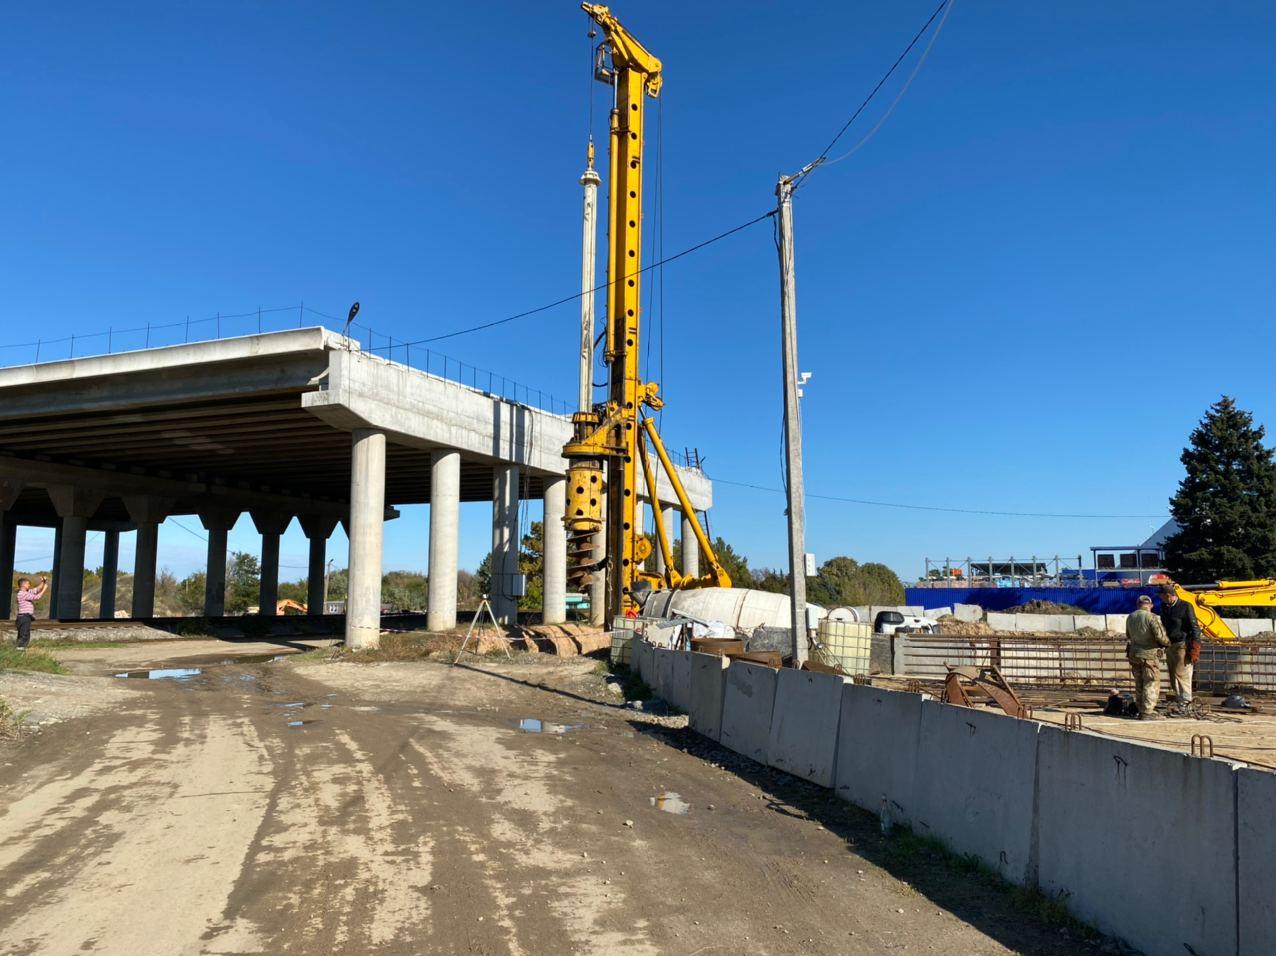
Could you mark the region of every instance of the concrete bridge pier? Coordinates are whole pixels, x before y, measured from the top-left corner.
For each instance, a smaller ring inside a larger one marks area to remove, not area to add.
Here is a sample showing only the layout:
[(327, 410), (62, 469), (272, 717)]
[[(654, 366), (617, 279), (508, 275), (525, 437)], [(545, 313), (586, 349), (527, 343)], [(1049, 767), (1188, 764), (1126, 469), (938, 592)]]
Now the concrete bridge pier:
[(457, 618), (457, 592), (461, 453), (451, 449), (441, 449), (431, 453), (431, 491), (429, 520), (427, 630), (444, 631), (455, 627)]
[(119, 530), (106, 530), (104, 534), (101, 590), (99, 606), (99, 618), (103, 620), (113, 620), (115, 615), (117, 590), (119, 543)]
[(543, 598), (542, 619), (545, 624), (558, 624), (566, 621), (566, 574), (567, 570), (566, 533), (564, 522), (566, 503), (566, 478), (545, 479), (543, 502), (544, 506), (543, 527)]
[(490, 565), (492, 612), (498, 623), (505, 625), (517, 625), (517, 607), (519, 598), (513, 594), (514, 577), (519, 573), (518, 560), (520, 551), (519, 530), (519, 492), (520, 470), (518, 465), (498, 463), (494, 467), (492, 546)]
[(694, 534), (691, 523), (685, 513), (682, 517), (681, 540), (681, 570), (684, 575), (699, 576), (699, 543)]
[(100, 490), (75, 485), (49, 485), (46, 490), (58, 516), (60, 535), (58, 565), (63, 579), (59, 587), (57, 605), (51, 605), (51, 617), (64, 620), (77, 620), (81, 619), (86, 538), (89, 520), (101, 505), (104, 495)]
[(358, 427), (352, 433), (347, 613), (345, 642), (348, 649), (374, 648), (379, 645), (383, 538), (385, 515), (386, 438), (384, 431)]
[(264, 616), (273, 616), (277, 614), (280, 538), (292, 521), (294, 515), (275, 511), (250, 510), (254, 525), (262, 537), (259, 599), (259, 615)]
[(226, 568), (227, 558), (227, 534), (237, 521), (241, 513), (238, 509), (213, 508), (199, 511), (199, 518), (208, 535), (204, 605), (204, 617), (219, 617), (225, 615)]
[(337, 519), (330, 515), (300, 515), (299, 522), (309, 541), (307, 592), (307, 616), (319, 616), (324, 614), (327, 549), (327, 543), (337, 524)]
[[(0, 512), (0, 582), (11, 582), (14, 572), (17, 525), (5, 514)], [(12, 614), (13, 589), (6, 586), (0, 596), (0, 619), (7, 620)]]
[[(131, 519), (137, 526), (135, 553), (132, 614), (133, 618), (149, 618), (154, 616), (155, 580), (157, 567), (158, 527), (167, 516), (173, 504), (173, 500), (149, 495), (128, 495), (123, 499)], [(59, 567), (56, 572), (60, 576), (66, 573)]]

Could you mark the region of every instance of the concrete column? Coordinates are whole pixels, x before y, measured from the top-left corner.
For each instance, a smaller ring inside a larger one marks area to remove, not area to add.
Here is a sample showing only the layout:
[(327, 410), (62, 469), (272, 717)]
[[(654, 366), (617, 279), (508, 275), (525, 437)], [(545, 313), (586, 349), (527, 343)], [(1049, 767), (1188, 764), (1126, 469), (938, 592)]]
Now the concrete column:
[(518, 598), (512, 594), (513, 578), (518, 572), (519, 539), (519, 490), (520, 470), (517, 465), (505, 465), (497, 463), (494, 468), (491, 575), (491, 602), (494, 616), (499, 624), (516, 625)]
[(262, 538), (260, 568), (259, 616), (273, 616), (277, 614), (280, 538), (292, 521), (293, 515), (281, 512), (252, 510), (250, 514), (255, 525)]
[[(664, 526), (669, 537), (671, 548), (679, 530), (676, 525), (675, 510), (672, 506), (665, 505), (662, 509), (662, 514)], [(659, 574), (664, 574), (666, 569), (665, 561), (659, 547), (658, 534), (652, 542), (655, 571)]]
[[(606, 578), (606, 571), (598, 571), (593, 574), (588, 590), (590, 606), (589, 622), (592, 626), (601, 627), (605, 624)], [(603, 517), (602, 526), (592, 537), (591, 542), (595, 560), (601, 560), (606, 552), (606, 524), (607, 506), (606, 493), (600, 496)]]
[(374, 648), (379, 645), (382, 572), (382, 552), (385, 515), (385, 484), (386, 438), (385, 433), (371, 429), (355, 429), (352, 434), (352, 457), (349, 532), (348, 588), (345, 644), (348, 649)]
[(681, 542), (681, 570), (684, 575), (695, 577), (699, 575), (699, 543), (693, 531), (691, 523), (685, 515), (682, 519)]
[(225, 615), (226, 573), (227, 567), (227, 539), (229, 530), (236, 524), (241, 513), (238, 509), (215, 508), (199, 512), (200, 521), (208, 533), (205, 592), (203, 611), (204, 617), (220, 617)]
[(309, 545), (307, 589), (307, 616), (318, 616), (323, 614), (325, 601), (326, 555), (327, 540), (335, 529), (337, 519), (333, 517), (310, 515), (301, 515), (298, 520), (308, 539)]
[(59, 517), (60, 536), (57, 551), (57, 565), (60, 578), (56, 604), (51, 604), (50, 617), (66, 620), (79, 620), (81, 616), (81, 603), (83, 594), (84, 561), (88, 519), (94, 515), (105, 496), (98, 489), (67, 485), (51, 486), (46, 489)]
[(137, 524), (133, 592), (132, 617), (137, 618), (149, 618), (154, 616), (155, 579), (157, 566), (158, 527), (174, 505), (173, 500), (152, 496), (127, 496), (123, 499), (131, 519)]
[(12, 584), (14, 570), (17, 525), (8, 514), (9, 509), (15, 504), (24, 487), (24, 483), (14, 479), (0, 479), (0, 585), (4, 593), (0, 597), (0, 619), (8, 619), (13, 612), (12, 604), (14, 591)]
[(154, 616), (155, 583), (157, 564), (158, 530), (159, 522), (151, 521), (140, 521), (138, 525), (136, 535), (135, 560), (133, 586), (132, 617), (137, 618), (150, 618)]
[(445, 631), (456, 627), (459, 530), (460, 473), (461, 455), (457, 451), (441, 449), (431, 454), (431, 493), (429, 517), (428, 583), (427, 627), (429, 631)]
[(104, 534), (102, 575), (99, 614), (101, 620), (113, 620), (115, 616), (118, 572), (119, 530), (108, 530)]
[(543, 544), (543, 605), (542, 620), (546, 625), (566, 622), (566, 530), (564, 524), (566, 501), (566, 478), (545, 479), (544, 490)]
[(56, 527), (51, 570), (50, 575), (49, 600), (49, 614), (50, 618), (56, 617), (58, 605), (58, 590), (60, 575), (62, 539), (62, 529), (60, 521)]
[(14, 610), (12, 606), (14, 590), (12, 584), (14, 572), (17, 524), (5, 513), (0, 511), (0, 588), (4, 589), (0, 595), (0, 620), (8, 620)]
[(58, 592), (58, 603), (50, 616), (60, 620), (77, 620), (81, 619), (86, 538), (88, 518), (76, 515), (69, 515), (59, 519), (61, 528), (61, 539), (59, 569), (62, 579)]

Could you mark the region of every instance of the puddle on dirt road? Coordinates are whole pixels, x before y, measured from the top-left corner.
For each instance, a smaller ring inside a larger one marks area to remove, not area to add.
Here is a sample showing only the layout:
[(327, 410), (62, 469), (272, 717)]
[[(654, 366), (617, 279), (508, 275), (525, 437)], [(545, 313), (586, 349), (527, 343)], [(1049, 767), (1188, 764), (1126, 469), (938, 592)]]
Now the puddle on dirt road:
[(665, 792), (655, 797), (649, 798), (652, 806), (664, 812), (680, 815), (685, 815), (690, 811), (690, 806), (677, 792)]
[(584, 724), (556, 724), (532, 718), (523, 718), (518, 721), (518, 727), (522, 732), (541, 734), (562, 734), (582, 729)]
[(199, 675), (203, 672), (203, 668), (164, 668), (160, 669), (140, 670), (115, 673), (114, 678), (161, 680), (167, 679), (172, 680), (187, 680)]
[(288, 722), (287, 726), (291, 728), (301, 728), (315, 723), (318, 721), (312, 720), (294, 720)]

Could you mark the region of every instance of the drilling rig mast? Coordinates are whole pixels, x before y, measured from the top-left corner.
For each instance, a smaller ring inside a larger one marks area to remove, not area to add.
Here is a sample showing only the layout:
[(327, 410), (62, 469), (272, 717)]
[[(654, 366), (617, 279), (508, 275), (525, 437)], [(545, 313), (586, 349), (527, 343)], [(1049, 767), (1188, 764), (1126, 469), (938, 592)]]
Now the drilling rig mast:
[[(608, 181), (608, 305), (603, 358), (608, 369), (608, 400), (573, 415), (574, 435), (562, 452), (569, 462), (567, 514), (569, 587), (584, 591), (593, 575), (605, 572), (608, 618), (637, 606), (645, 589), (731, 586), (693, 509), (677, 472), (646, 409), (657, 411), (664, 405), (655, 382), (643, 382), (639, 367), (640, 320), (643, 127), (645, 97), (658, 97), (662, 83), (662, 63), (641, 45), (604, 5), (582, 3), (582, 7), (604, 32), (595, 77), (612, 88), (614, 100), (610, 115)], [(674, 567), (669, 532), (665, 527), (648, 445), (649, 441), (667, 475), (679, 505), (698, 542), (708, 572), (698, 577), (684, 576)], [(666, 571), (659, 574), (640, 569), (654, 547), (643, 531), (638, 470), (641, 466)], [(592, 536), (603, 527), (603, 491), (606, 495), (605, 555), (595, 553)]]

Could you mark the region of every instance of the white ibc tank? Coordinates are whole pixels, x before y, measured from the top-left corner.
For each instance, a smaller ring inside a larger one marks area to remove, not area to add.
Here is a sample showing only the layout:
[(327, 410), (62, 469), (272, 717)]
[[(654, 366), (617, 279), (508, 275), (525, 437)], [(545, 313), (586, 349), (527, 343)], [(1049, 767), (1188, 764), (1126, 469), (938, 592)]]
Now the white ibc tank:
[[(703, 620), (719, 621), (750, 634), (758, 626), (775, 627), (789, 627), (791, 623), (791, 607), (788, 595), (751, 589), (714, 587), (674, 591), (660, 591), (651, 596), (644, 607), (644, 615), (650, 617), (674, 617), (680, 614)], [(823, 607), (808, 604), (808, 619), (814, 621), (824, 616)]]
[(833, 666), (840, 666), (846, 674), (859, 675), (869, 674), (872, 643), (872, 626), (865, 623), (824, 619), (820, 622), (818, 630), (820, 649), (818, 656), (821, 662)]

